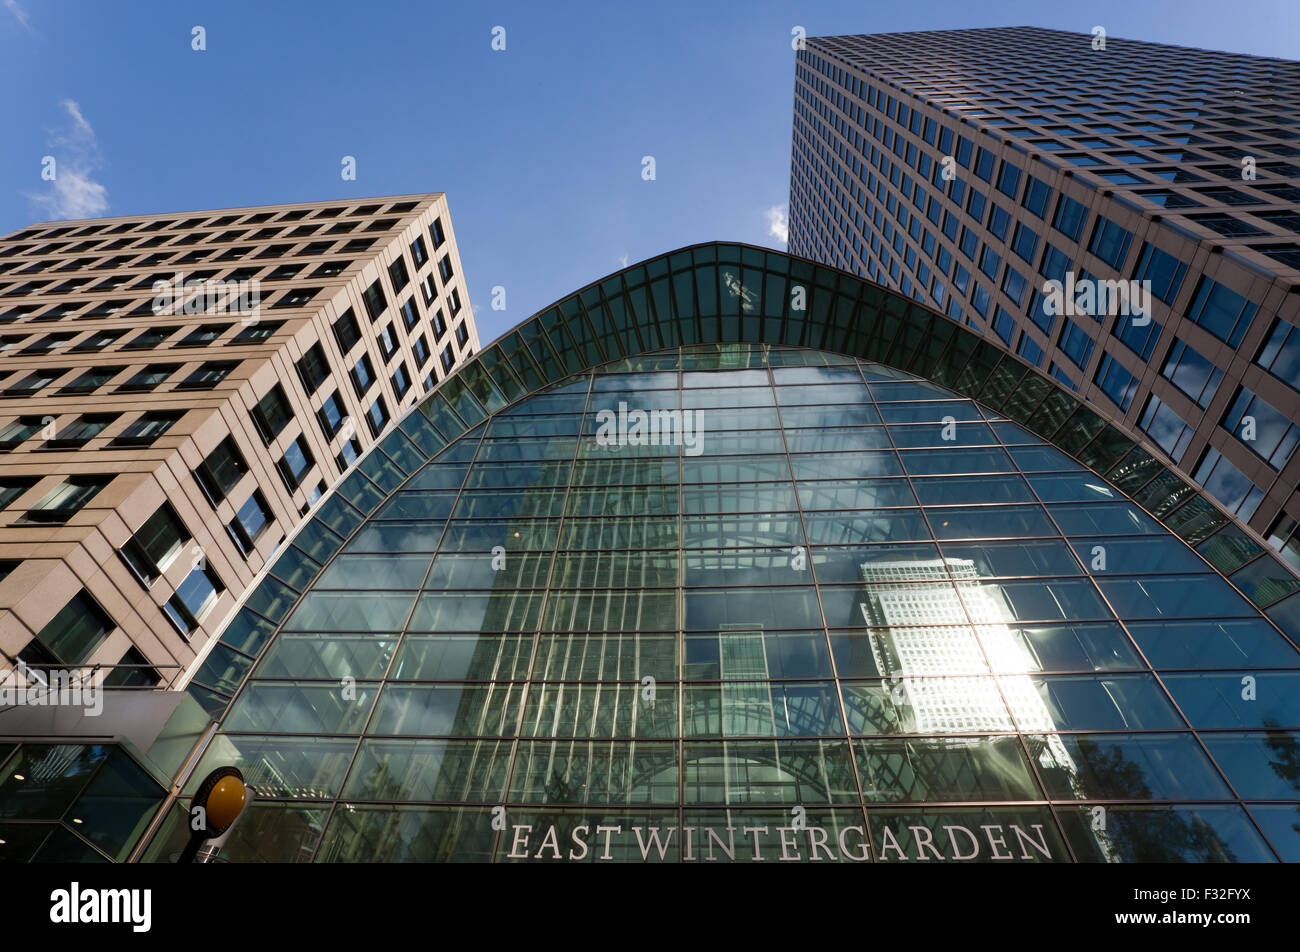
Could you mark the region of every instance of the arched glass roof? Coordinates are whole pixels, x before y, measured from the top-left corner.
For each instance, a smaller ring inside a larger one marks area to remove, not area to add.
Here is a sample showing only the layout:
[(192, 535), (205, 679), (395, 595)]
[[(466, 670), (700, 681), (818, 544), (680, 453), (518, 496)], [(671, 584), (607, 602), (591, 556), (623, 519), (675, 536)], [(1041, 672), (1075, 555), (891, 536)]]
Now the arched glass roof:
[[(735, 243), (704, 243), (653, 258), (599, 280), (543, 310), (496, 340), (411, 410), (310, 515), (296, 537), (321, 555), (360, 514), (371, 513), (403, 478), (487, 416), (565, 376), (608, 362), (673, 346), (746, 342), (812, 348), (880, 363), (938, 383), (1005, 415), (1102, 475), (1204, 556), (1294, 640), (1300, 639), (1300, 582), (1257, 538), (1132, 433), (1106, 419), (1046, 375), (940, 313), (855, 275), (772, 250)], [(310, 581), (310, 567), (282, 564), (252, 589), (244, 604), (267, 611), (236, 614), (192, 682), (191, 692), (213, 714), (223, 709), (268, 635), (264, 621), (290, 606)]]

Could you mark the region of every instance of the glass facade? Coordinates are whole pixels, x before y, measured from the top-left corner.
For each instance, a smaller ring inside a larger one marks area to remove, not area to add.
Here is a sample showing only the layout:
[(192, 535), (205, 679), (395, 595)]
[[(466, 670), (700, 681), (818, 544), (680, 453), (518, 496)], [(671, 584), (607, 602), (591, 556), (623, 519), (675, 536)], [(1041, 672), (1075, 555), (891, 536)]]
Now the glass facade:
[[(1297, 581), (1241, 528), (1128, 436), (1040, 374), (936, 314), (843, 274), (760, 249), (708, 244), (640, 264), (566, 299), (495, 342), (389, 430), (295, 535), (229, 625), (188, 688), (221, 722), (183, 792), (218, 765), (237, 765), (259, 796), (223, 855), (234, 861), (1003, 861), (1276, 861), (1299, 857)], [(184, 838), (182, 799), (147, 848), (146, 859), (170, 855)]]
[(1300, 653), (1196, 552), (1093, 472), (999, 413), (909, 373), (821, 351), (743, 344), (672, 348), (575, 374), (493, 414), (402, 480), (349, 536), (283, 621), (231, 705), (190, 786), (216, 765), (236, 764), (258, 792), (255, 823), (286, 852), (247, 858), (329, 861), (758, 860), (1268, 860), (1298, 845), (1278, 811), (1297, 815), (1297, 785), (1278, 779), (1300, 742)]

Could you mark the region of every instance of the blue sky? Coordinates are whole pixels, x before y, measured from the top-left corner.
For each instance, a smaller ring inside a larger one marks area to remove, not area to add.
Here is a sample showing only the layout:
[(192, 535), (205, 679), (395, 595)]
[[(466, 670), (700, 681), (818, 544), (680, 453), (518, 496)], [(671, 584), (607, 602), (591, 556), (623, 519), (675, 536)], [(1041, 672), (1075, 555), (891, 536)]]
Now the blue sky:
[[(630, 262), (696, 241), (726, 239), (784, 247), (771, 229), (771, 212), (788, 201), (793, 71), (791, 27), (803, 26), (809, 35), (1030, 24), (1086, 32), (1099, 23), (1115, 36), (1294, 58), (1300, 47), (1300, 3), (1296, 0), (1091, 2), (1085, 5), (927, 0), (923, 3), (805, 2), (491, 3), (187, 0), (0, 0), (0, 234), (63, 213), (118, 215), (431, 191), (446, 191), (483, 343), (561, 296)], [(41, 158), (58, 158), (61, 191), (41, 179)], [(357, 157), (357, 181), (340, 179), (342, 156)], [(195, 24), (206, 28), (207, 51), (190, 49)], [(491, 50), (493, 26), (505, 26), (506, 51)], [(505, 287), (505, 311), (491, 310), (491, 288)], [(656, 180), (642, 180), (642, 156), (655, 157)]]

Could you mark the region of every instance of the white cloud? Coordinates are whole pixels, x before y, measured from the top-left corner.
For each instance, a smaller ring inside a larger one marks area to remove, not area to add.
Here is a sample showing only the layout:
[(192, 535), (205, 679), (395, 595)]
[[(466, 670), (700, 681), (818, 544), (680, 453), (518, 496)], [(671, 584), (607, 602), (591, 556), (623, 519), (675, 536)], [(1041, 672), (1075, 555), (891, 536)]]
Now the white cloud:
[(30, 24), (27, 13), (21, 5), (15, 0), (2, 0), (3, 4), (10, 12), (21, 24), (26, 29), (30, 32), (34, 32)]
[(769, 207), (765, 214), (768, 221), (768, 232), (769, 236), (777, 238), (784, 243), (788, 243), (788, 205), (783, 205)]
[(628, 253), (622, 253), (617, 259), (620, 265), (620, 268), (626, 268), (628, 265), (629, 257)]
[(93, 179), (103, 162), (94, 130), (75, 101), (65, 99), (60, 103), (70, 122), (64, 130), (50, 133), (48, 143), (56, 163), (50, 194), (29, 195), (35, 205), (45, 210), (50, 220), (89, 218), (103, 214), (108, 208), (107, 188)]

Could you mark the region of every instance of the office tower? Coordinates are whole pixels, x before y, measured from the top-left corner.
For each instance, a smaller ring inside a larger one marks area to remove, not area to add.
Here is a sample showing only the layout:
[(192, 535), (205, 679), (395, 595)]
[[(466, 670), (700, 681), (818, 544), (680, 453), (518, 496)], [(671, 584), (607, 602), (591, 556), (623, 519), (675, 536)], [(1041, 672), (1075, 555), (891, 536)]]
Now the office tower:
[(109, 665), (108, 685), (177, 685), (250, 584), (323, 494), (410, 405), (477, 350), (478, 342), (445, 198), (436, 193), (35, 224), (0, 239), (0, 505), (0, 667)]
[[(258, 795), (221, 854), (228, 861), (860, 862), (1299, 861), (1300, 580), (1199, 488), (1181, 481), (1146, 441), (970, 328), (857, 276), (767, 249), (712, 243), (674, 250), (600, 279), (546, 308), (490, 344), (403, 416), (290, 536), (185, 688), (214, 715), (215, 730), (197, 730), (172, 794), (149, 800), (153, 818), (110, 842), (140, 861), (166, 861), (186, 841), (189, 798), (211, 769), (236, 766)], [(73, 804), (51, 822), (80, 840), (94, 829)]]
[(1300, 456), (1293, 451), (1300, 440), (1300, 155), (1300, 63), (1037, 28), (996, 28), (811, 38), (796, 60), (789, 250), (870, 278), (945, 313), (1074, 390), (1103, 415), (1147, 436), (1167, 459), (1300, 569)]

